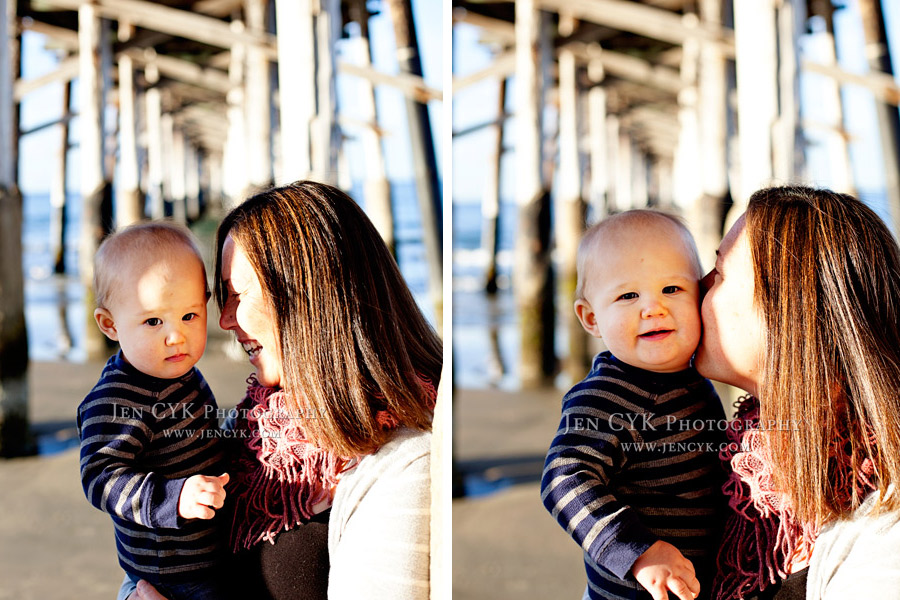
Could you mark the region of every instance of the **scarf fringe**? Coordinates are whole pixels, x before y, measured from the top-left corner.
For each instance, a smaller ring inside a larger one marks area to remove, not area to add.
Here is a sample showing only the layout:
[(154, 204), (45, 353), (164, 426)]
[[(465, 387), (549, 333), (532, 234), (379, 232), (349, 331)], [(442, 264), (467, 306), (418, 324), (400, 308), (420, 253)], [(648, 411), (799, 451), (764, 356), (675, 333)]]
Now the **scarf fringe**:
[(228, 491), (233, 503), (231, 531), (231, 544), (233, 551), (249, 548), (263, 541), (273, 543), (277, 534), (309, 520), (316, 514), (315, 507), (331, 500), (340, 475), (348, 461), (316, 446), (309, 441), (302, 426), (303, 415), (292, 415), (283, 391), (262, 387), (252, 375), (248, 380), (247, 395), (237, 407), (238, 413), (235, 429), (247, 432), (246, 437), (241, 437), (238, 455), (233, 461), (236, 473), (233, 488)]
[[(288, 405), (284, 391), (263, 387), (252, 374), (247, 380), (248, 386), (246, 396), (238, 405), (234, 429), (239, 432), (235, 454), (232, 458), (232, 482), (228, 487), (228, 497), (232, 505), (231, 513), (230, 542), (233, 552), (250, 548), (264, 540), (273, 544), (278, 534), (311, 519), (323, 503), (330, 504), (341, 473), (356, 462), (321, 449), (308, 440), (302, 424), (307, 415), (296, 415)], [(390, 410), (376, 410), (376, 422), (385, 430), (397, 429), (401, 421)], [(433, 383), (428, 378), (418, 375), (419, 382), (432, 410), (437, 396)]]
[[(809, 561), (818, 531), (813, 525), (799, 523), (787, 496), (775, 490), (772, 461), (767, 455), (763, 437), (766, 433), (758, 429), (759, 407), (757, 398), (746, 397), (738, 407), (738, 413), (725, 432), (730, 445), (719, 454), (722, 461), (731, 467), (728, 479), (722, 488), (731, 510), (726, 522), (723, 540), (717, 559), (717, 575), (712, 586), (712, 597), (718, 600), (737, 600), (756, 590), (762, 591), (789, 575), (793, 563)], [(865, 459), (859, 472), (854, 472), (848, 448), (848, 432), (839, 430), (832, 445), (832, 461), (829, 466), (840, 501), (850, 507), (854, 489), (861, 499), (873, 488), (874, 465), (870, 459)]]

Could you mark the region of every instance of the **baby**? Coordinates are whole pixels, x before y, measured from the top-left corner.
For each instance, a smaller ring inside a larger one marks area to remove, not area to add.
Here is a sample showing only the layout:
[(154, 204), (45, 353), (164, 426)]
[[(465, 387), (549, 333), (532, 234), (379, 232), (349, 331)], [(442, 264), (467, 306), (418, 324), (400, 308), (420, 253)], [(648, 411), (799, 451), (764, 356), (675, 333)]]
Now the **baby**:
[(189, 230), (164, 221), (133, 225), (107, 238), (96, 253), (94, 279), (95, 319), (103, 334), (119, 343), (120, 351), (109, 359), (98, 382), (78, 408), (77, 422), (81, 443), (81, 477), (86, 496), (94, 506), (112, 515), (120, 563), (127, 574), (118, 597), (127, 598), (140, 578), (149, 581), (168, 598), (222, 598), (217, 570), (220, 544), (214, 516), (223, 505), (228, 474), (221, 475), (223, 454), (218, 433), (216, 401), (196, 366), (206, 347), (208, 290), (205, 269), (197, 246)]
[(542, 497), (545, 507), (584, 549), (588, 583), (584, 598), (668, 598), (667, 589), (684, 600), (709, 592), (719, 535), (719, 492), (724, 476), (717, 460), (724, 414), (713, 386), (690, 365), (701, 335), (699, 283), (701, 269), (693, 239), (683, 224), (674, 217), (646, 209), (617, 214), (588, 229), (579, 246), (575, 311), (586, 332), (604, 341), (608, 351), (595, 356), (590, 374), (569, 391), (563, 401), (562, 420), (546, 458), (542, 481)]

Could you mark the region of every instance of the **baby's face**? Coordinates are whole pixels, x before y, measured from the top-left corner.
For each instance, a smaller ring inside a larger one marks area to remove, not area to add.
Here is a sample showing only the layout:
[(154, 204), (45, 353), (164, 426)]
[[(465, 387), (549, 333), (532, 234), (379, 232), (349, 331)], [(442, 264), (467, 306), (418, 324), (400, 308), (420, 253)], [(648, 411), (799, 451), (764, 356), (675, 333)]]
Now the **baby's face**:
[(176, 256), (163, 258), (147, 267), (124, 273), (112, 295), (108, 309), (115, 324), (115, 333), (127, 361), (143, 373), (163, 379), (175, 379), (187, 373), (201, 357), (205, 349), (207, 338), (207, 290), (200, 261), (190, 252), (180, 252)]
[(593, 330), (581, 319), (591, 334), (601, 338), (613, 355), (627, 364), (655, 372), (675, 372), (687, 368), (700, 339), (701, 325), (699, 314), (699, 283), (689, 250), (675, 230), (652, 228), (648, 230), (617, 232), (613, 239), (601, 241), (589, 260), (584, 296), (595, 321)]

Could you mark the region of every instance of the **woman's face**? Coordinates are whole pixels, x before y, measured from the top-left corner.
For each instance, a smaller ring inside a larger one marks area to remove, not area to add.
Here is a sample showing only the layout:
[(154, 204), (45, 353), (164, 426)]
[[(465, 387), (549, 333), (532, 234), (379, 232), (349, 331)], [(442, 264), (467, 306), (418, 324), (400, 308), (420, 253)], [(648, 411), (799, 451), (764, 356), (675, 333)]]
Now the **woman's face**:
[(283, 376), (281, 356), (272, 309), (264, 296), (261, 284), (257, 275), (242, 248), (235, 243), (230, 234), (223, 243), (221, 275), (229, 292), (219, 322), (221, 329), (234, 331), (238, 341), (249, 356), (249, 360), (256, 369), (259, 383), (267, 387), (281, 387)]
[(699, 372), (706, 377), (739, 387), (756, 396), (760, 379), (761, 358), (765, 349), (764, 325), (763, 319), (754, 302), (754, 274), (748, 237), (745, 230), (745, 217), (742, 216), (724, 238), (718, 250), (715, 269), (703, 279), (703, 283), (708, 289), (701, 306), (703, 334), (694, 363)]

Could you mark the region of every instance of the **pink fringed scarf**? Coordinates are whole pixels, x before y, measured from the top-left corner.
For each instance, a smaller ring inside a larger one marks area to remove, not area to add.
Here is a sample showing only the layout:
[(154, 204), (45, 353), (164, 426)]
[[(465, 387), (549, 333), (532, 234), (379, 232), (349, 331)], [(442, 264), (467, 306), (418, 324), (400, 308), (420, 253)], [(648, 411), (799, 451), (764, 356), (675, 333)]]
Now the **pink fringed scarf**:
[(307, 440), (302, 424), (304, 416), (293, 416), (295, 411), (288, 406), (283, 391), (261, 386), (252, 375), (248, 380), (247, 394), (237, 407), (237, 417), (234, 428), (239, 446), (231, 465), (232, 483), (227, 490), (232, 503), (231, 544), (233, 551), (251, 547), (264, 540), (273, 543), (277, 534), (311, 518), (316, 512), (317, 505), (330, 502), (340, 473), (348, 462), (316, 446)]
[[(757, 398), (747, 397), (739, 404), (738, 413), (726, 433), (730, 445), (719, 456), (730, 468), (730, 474), (723, 488), (731, 510), (726, 523), (723, 540), (717, 560), (718, 574), (713, 584), (712, 597), (718, 600), (735, 600), (754, 590), (763, 590), (788, 576), (792, 565), (803, 564), (809, 560), (818, 532), (815, 527), (798, 523), (786, 495), (775, 490), (772, 462), (767, 455), (763, 438), (766, 432), (759, 430), (759, 404)], [(836, 482), (835, 489), (841, 491), (848, 503), (853, 489), (862, 497), (875, 488), (871, 479), (874, 469), (871, 460), (865, 459), (860, 473), (851, 472), (846, 440), (847, 431), (838, 431), (833, 447), (835, 462), (832, 466)]]
[[(341, 473), (356, 462), (321, 449), (309, 441), (302, 426), (305, 415), (295, 415), (295, 410), (288, 407), (284, 391), (263, 387), (252, 374), (247, 380), (248, 386), (246, 397), (238, 404), (234, 430), (238, 446), (231, 462), (231, 483), (228, 487), (228, 494), (232, 507), (232, 522), (230, 530), (230, 541), (233, 551), (251, 547), (262, 541), (273, 543), (277, 534), (308, 520), (330, 504)], [(377, 410), (375, 418), (384, 430), (396, 429), (399, 425), (397, 417), (387, 410)], [(419, 381), (433, 410), (436, 395), (435, 389), (430, 381), (420, 376)]]

